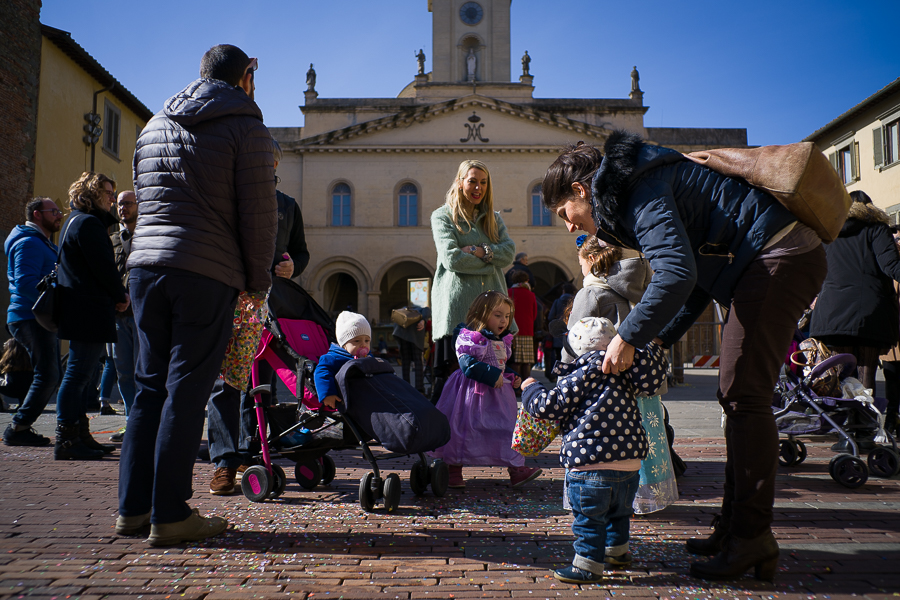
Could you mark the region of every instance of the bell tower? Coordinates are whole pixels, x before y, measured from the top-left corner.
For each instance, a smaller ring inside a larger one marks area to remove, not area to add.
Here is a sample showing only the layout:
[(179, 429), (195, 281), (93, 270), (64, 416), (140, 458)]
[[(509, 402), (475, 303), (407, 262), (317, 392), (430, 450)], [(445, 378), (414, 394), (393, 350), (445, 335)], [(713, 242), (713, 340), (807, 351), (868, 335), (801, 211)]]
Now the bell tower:
[(428, 8), (433, 15), (432, 83), (510, 83), (510, 14), (511, 0), (428, 0)]

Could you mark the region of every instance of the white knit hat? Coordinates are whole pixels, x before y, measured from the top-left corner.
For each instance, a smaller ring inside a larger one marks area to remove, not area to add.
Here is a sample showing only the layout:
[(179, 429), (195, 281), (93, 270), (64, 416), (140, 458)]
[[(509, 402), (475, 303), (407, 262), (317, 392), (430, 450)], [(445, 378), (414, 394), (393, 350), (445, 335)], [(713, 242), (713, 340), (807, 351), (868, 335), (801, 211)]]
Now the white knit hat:
[(342, 346), (348, 341), (360, 335), (367, 335), (371, 337), (371, 326), (365, 317), (360, 314), (347, 311), (343, 311), (339, 315), (336, 322), (336, 333), (338, 345)]

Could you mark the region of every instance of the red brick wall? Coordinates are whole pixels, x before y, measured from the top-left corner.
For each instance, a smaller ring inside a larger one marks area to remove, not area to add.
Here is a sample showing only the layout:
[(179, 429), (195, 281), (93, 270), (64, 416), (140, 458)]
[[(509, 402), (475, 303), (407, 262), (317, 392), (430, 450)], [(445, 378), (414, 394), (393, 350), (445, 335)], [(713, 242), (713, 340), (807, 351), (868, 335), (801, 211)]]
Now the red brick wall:
[(24, 220), (24, 205), (33, 193), (39, 80), (42, 37), (40, 27), (41, 0), (3, 0), (0, 4), (0, 116), (0, 206), (0, 231), (5, 235), (16, 224)]

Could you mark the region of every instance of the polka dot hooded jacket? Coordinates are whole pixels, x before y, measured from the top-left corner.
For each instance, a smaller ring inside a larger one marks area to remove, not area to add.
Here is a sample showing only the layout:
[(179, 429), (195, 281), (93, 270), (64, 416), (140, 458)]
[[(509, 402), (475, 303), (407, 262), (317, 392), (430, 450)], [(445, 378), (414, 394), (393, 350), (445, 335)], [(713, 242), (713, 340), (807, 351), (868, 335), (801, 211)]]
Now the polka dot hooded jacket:
[(640, 411), (635, 399), (638, 394), (654, 395), (664, 382), (667, 366), (664, 348), (651, 343), (635, 352), (634, 365), (628, 370), (618, 374), (603, 374), (602, 367), (605, 351), (590, 351), (569, 364), (558, 363), (556, 371), (559, 376), (556, 386), (548, 391), (541, 383), (532, 384), (521, 394), (524, 411), (540, 419), (560, 421), (562, 440), (559, 463), (566, 468), (576, 468), (599, 463), (646, 458), (648, 451), (648, 443), (641, 421)]

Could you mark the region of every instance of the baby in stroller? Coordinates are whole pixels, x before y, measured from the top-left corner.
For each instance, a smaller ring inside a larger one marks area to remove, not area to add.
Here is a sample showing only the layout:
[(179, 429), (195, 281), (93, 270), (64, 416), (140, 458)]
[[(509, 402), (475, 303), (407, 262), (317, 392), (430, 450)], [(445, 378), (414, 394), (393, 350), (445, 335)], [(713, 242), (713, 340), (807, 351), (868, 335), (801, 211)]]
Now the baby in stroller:
[(371, 342), (371, 326), (363, 315), (343, 310), (339, 315), (336, 322), (336, 330), (337, 344), (332, 343), (327, 353), (321, 356), (315, 370), (314, 381), (317, 393), (323, 404), (329, 408), (335, 409), (337, 403), (342, 401), (341, 393), (335, 377), (343, 365), (355, 358), (363, 358), (369, 354)]

